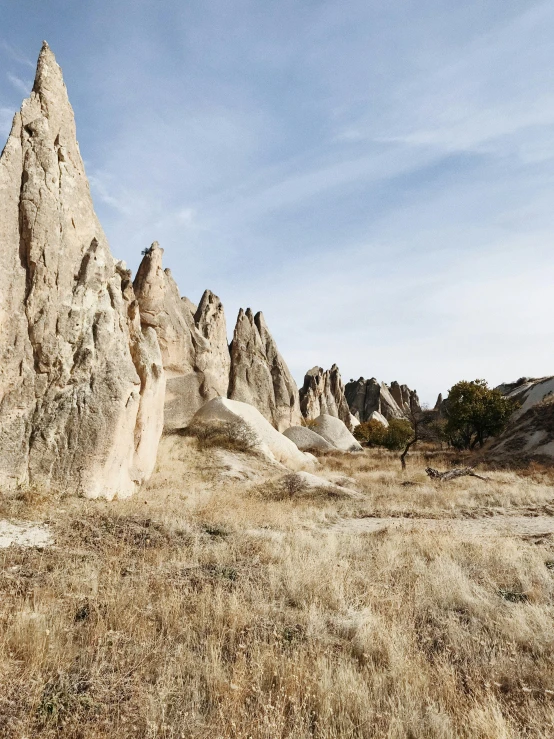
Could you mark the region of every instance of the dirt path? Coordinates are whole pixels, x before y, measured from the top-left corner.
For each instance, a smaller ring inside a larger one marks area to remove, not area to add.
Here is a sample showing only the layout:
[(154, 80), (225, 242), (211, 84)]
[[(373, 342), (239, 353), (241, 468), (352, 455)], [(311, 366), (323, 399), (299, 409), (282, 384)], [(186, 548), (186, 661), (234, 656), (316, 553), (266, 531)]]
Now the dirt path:
[(485, 535), (496, 534), (512, 536), (541, 536), (554, 533), (554, 517), (548, 516), (521, 516), (499, 515), (490, 517), (471, 519), (455, 518), (441, 519), (390, 517), (374, 518), (370, 517), (351, 519), (345, 519), (328, 526), (325, 530), (340, 533), (375, 533), (385, 530), (401, 530), (408, 531), (420, 529), (448, 532), (467, 535)]

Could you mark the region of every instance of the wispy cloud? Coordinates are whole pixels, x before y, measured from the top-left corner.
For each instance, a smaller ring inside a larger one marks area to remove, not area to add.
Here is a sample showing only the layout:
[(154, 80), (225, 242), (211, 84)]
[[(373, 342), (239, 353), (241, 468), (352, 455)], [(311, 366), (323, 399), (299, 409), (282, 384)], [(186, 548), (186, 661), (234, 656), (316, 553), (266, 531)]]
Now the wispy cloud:
[(23, 53), (16, 48), (5, 41), (0, 39), (0, 47), (12, 60), (17, 62), (33, 70), (35, 69), (35, 63), (30, 59)]
[(33, 85), (32, 81), (25, 80), (12, 73), (8, 72), (7, 77), (11, 84), (21, 93), (25, 96), (28, 96), (30, 93)]
[[(364, 374), (414, 384), (428, 402), (458, 379), (484, 376), (494, 383), (517, 376), (552, 372), (551, 284), (554, 267), (554, 94), (552, 90), (554, 5), (543, 0), (499, 0), (379, 3), (375, 0), (351, 0), (346, 14), (340, 2), (298, 4), (290, 0), (261, 5), (254, 0), (200, 2), (139, 3), (131, 18), (124, 0), (98, 0), (69, 15), (63, 29), (49, 27), (49, 41), (64, 68), (96, 206), (115, 254), (136, 268), (142, 249), (157, 238), (183, 293), (196, 300), (207, 285), (221, 295), (231, 326), (240, 305), (263, 310), (283, 354), (299, 381), (308, 366), (338, 363), (346, 379)], [(17, 105), (23, 89), (5, 76), (0, 81), (1, 109)], [(44, 17), (26, 19), (25, 36), (14, 35), (13, 46), (28, 51), (26, 38), (42, 36)], [(16, 57), (0, 45), (12, 74)], [(17, 78), (25, 85), (26, 69)]]

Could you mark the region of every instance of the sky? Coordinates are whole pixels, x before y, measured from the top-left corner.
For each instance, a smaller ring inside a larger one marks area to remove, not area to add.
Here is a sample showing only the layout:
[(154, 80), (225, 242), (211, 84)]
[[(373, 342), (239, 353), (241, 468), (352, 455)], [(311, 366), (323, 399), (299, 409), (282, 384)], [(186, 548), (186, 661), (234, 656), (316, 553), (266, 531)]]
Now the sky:
[(361, 376), (409, 384), (429, 404), (460, 379), (486, 378), (491, 385), (525, 376), (554, 375), (554, 3), (530, 0), (308, 0), (97, 0), (90, 4), (67, 0), (0, 0), (0, 147), (7, 136), (13, 114), (30, 91), (42, 39), (47, 40), (62, 67), (76, 118), (78, 137), (97, 212), (115, 255), (136, 271), (143, 249), (157, 239), (183, 295), (197, 303), (205, 287), (214, 291), (224, 302), (230, 336), (240, 307), (263, 311), (272, 335), (299, 385), (309, 367), (338, 365), (345, 382)]

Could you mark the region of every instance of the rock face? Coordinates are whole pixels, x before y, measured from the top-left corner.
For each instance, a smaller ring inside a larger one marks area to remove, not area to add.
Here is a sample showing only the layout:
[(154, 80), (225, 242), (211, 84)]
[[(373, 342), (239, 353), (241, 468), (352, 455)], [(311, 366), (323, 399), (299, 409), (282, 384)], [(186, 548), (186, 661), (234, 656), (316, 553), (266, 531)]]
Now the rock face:
[(302, 451), (310, 451), (314, 450), (322, 452), (328, 451), (332, 451), (335, 447), (317, 433), (307, 427), (296, 426), (288, 428), (283, 432), (285, 436), (295, 443), (298, 448)]
[(254, 316), (250, 308), (245, 311), (240, 309), (230, 348), (231, 362), (228, 397), (233, 400), (248, 403), (258, 409), (280, 432), (293, 425), (300, 425), (301, 419), (298, 390), (285, 362), (279, 353), (276, 345), (267, 328), (263, 315), (259, 312)]
[(142, 326), (156, 331), (161, 349), (163, 364), (167, 377), (167, 390), (165, 402), (165, 429), (170, 430), (184, 427), (203, 404), (215, 397), (226, 396), (229, 382), (230, 359), (227, 341), (225, 316), (222, 304), (218, 297), (206, 289), (197, 309), (187, 298), (180, 297), (178, 288), (169, 271), (162, 268), (163, 251), (155, 241), (144, 256), (134, 282), (134, 289), (139, 303)]
[(412, 391), (408, 386), (404, 384), (400, 385), (397, 381), (393, 381), (390, 386), (390, 393), (398, 406), (406, 415), (410, 413), (412, 409), (416, 411), (421, 410), (419, 399), (416, 390)]
[(303, 386), (300, 391), (300, 408), (305, 419), (313, 420), (322, 414), (334, 416), (341, 419), (348, 429), (352, 430), (353, 426), (350, 410), (345, 395), (344, 385), (337, 365), (333, 364), (330, 370), (325, 371), (320, 367), (314, 367), (306, 373)]
[(336, 448), (342, 451), (361, 451), (362, 447), (350, 432), (341, 420), (333, 416), (326, 414), (322, 414), (316, 419), (313, 428), (314, 431), (321, 436)]
[(193, 423), (241, 422), (247, 426), (255, 440), (254, 450), (264, 457), (267, 461), (279, 463), (293, 470), (308, 469), (313, 468), (314, 464), (311, 459), (300, 451), (294, 443), (276, 430), (266, 418), (251, 404), (222, 398), (215, 398), (204, 405), (198, 410), (193, 419)]
[(42, 45), (33, 90), (14, 119), (10, 136), (0, 159), (0, 483), (8, 487), (27, 482), (92, 496), (127, 496), (152, 472), (162, 428), (165, 379), (155, 331), (142, 329), (129, 272), (113, 259), (105, 236), (95, 214), (76, 138), (74, 118), (60, 68), (46, 43)]
[(345, 389), (345, 395), (349, 405), (351, 413), (362, 422), (369, 420), (372, 414), (376, 411), (388, 420), (405, 417), (405, 413), (398, 405), (390, 391), (384, 383), (380, 383), (374, 378), (367, 380), (361, 377), (356, 381), (348, 382)]

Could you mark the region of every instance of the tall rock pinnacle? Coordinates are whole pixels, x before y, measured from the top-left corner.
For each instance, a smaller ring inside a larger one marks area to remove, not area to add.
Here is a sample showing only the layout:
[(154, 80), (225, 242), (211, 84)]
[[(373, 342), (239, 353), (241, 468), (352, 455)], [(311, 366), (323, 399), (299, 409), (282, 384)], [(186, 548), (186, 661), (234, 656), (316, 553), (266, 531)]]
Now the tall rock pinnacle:
[(151, 327), (156, 331), (161, 349), (163, 363), (167, 376), (167, 391), (165, 405), (165, 429), (170, 430), (184, 427), (203, 404), (215, 397), (226, 397), (229, 381), (230, 356), (227, 341), (226, 324), (223, 306), (218, 297), (208, 290), (204, 292), (198, 308), (185, 298), (180, 297), (179, 290), (169, 269), (162, 269), (163, 251), (155, 241), (145, 253), (134, 282), (134, 289), (140, 306), (141, 320), (144, 327)]
[(279, 431), (301, 424), (298, 388), (267, 327), (263, 315), (260, 311), (254, 316), (250, 308), (245, 311), (240, 309), (231, 345), (231, 366), (229, 388), (229, 398), (254, 405)]
[(165, 379), (155, 330), (142, 328), (129, 272), (112, 257), (105, 235), (96, 217), (76, 137), (74, 117), (61, 71), (50, 48), (44, 43), (39, 56), (33, 91), (14, 118), (10, 136), (0, 158), (0, 483), (9, 486), (29, 482), (95, 496), (127, 496), (152, 472), (162, 428)]

